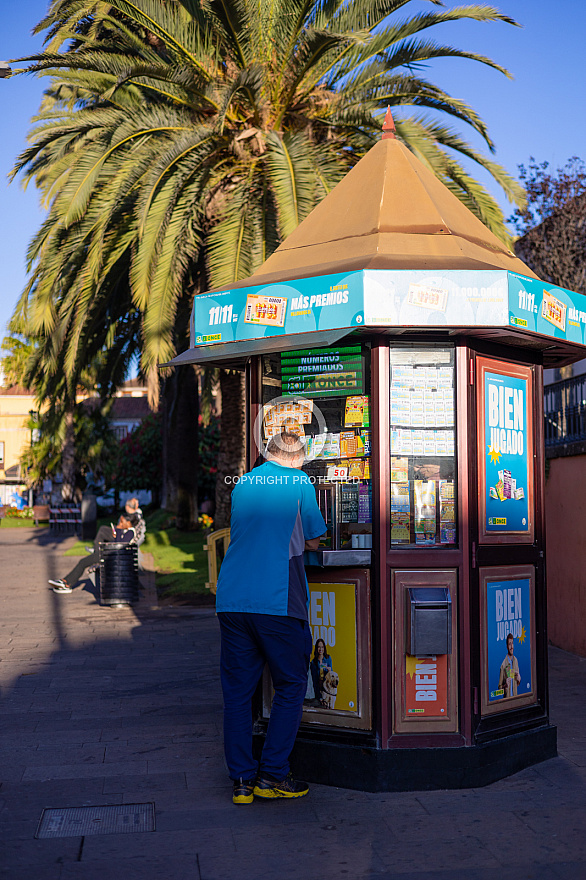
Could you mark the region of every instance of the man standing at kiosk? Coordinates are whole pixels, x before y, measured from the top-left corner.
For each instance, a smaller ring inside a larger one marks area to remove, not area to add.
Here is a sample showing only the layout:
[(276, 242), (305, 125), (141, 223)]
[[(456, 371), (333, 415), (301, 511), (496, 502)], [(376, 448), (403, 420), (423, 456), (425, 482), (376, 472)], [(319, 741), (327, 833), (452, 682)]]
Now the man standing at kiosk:
[[(283, 432), (269, 441), (266, 463), (240, 478), (232, 493), (231, 541), (218, 578), (216, 605), (221, 632), (221, 677), (224, 700), (224, 738), (226, 759), (230, 776), (234, 783), (233, 802), (237, 804), (251, 803), (255, 795), (262, 798), (301, 797), (308, 793), (307, 785), (293, 779), (289, 771), (289, 759), (302, 714), (312, 642), (307, 613), (308, 590), (303, 561), (303, 549), (316, 549), (327, 527), (317, 505), (314, 489), (308, 477), (300, 471), (304, 461), (304, 446), (295, 433)], [(259, 766), (252, 755), (252, 699), (266, 663), (269, 667), (275, 692), (270, 720)]]

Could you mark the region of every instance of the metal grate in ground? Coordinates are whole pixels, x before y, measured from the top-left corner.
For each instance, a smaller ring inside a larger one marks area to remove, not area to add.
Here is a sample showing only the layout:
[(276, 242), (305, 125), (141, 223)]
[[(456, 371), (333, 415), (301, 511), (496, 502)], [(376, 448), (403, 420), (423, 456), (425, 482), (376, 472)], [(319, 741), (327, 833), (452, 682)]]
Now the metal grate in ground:
[(38, 839), (72, 837), (100, 834), (113, 834), (155, 831), (154, 803), (117, 805), (76, 807), (72, 808), (45, 808), (42, 813), (35, 837)]

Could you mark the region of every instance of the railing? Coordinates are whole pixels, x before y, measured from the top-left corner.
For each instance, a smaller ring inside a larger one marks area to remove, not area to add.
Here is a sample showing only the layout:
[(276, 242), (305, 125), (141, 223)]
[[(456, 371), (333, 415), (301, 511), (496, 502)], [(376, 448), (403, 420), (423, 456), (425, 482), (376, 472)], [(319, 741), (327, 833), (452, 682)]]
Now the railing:
[(56, 532), (63, 533), (75, 532), (80, 530), (82, 522), (81, 517), (81, 508), (73, 506), (49, 507), (49, 524), (51, 529)]
[(544, 393), (544, 427), (546, 448), (550, 449), (553, 447), (586, 442), (586, 375), (581, 375), (545, 386)]

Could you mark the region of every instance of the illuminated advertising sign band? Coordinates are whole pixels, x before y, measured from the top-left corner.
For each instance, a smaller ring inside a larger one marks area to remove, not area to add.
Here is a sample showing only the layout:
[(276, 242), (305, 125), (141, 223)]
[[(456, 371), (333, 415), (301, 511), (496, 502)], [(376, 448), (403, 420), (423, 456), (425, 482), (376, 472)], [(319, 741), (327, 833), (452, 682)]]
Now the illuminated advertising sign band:
[(291, 396), (302, 395), (310, 397), (328, 396), (332, 395), (345, 396), (362, 394), (364, 385), (361, 349), (359, 345), (341, 347), (337, 349), (328, 349), (300, 350), (281, 354), (282, 388), (282, 396)]

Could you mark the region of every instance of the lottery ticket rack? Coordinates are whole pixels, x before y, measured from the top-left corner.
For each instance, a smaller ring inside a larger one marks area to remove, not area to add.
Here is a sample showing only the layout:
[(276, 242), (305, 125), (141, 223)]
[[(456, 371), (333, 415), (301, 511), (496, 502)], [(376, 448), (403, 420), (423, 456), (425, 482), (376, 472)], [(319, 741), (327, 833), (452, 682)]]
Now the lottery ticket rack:
[[(291, 429), (304, 441), (305, 467), (328, 526), (320, 547), (306, 556), (313, 649), (302, 722), (292, 758), (294, 773), (310, 781), (370, 791), (473, 787), (484, 785), (556, 754), (556, 731), (548, 717), (543, 408), (543, 368), (563, 366), (585, 357), (586, 297), (542, 282), (394, 138), (388, 124), (383, 138), (253, 275), (227, 289), (195, 297), (190, 349), (173, 360), (175, 365), (195, 363), (241, 368), (245, 377), (247, 463), (251, 469), (275, 432)], [(256, 709), (256, 731), (261, 740), (270, 715), (272, 690), (266, 679)]]

